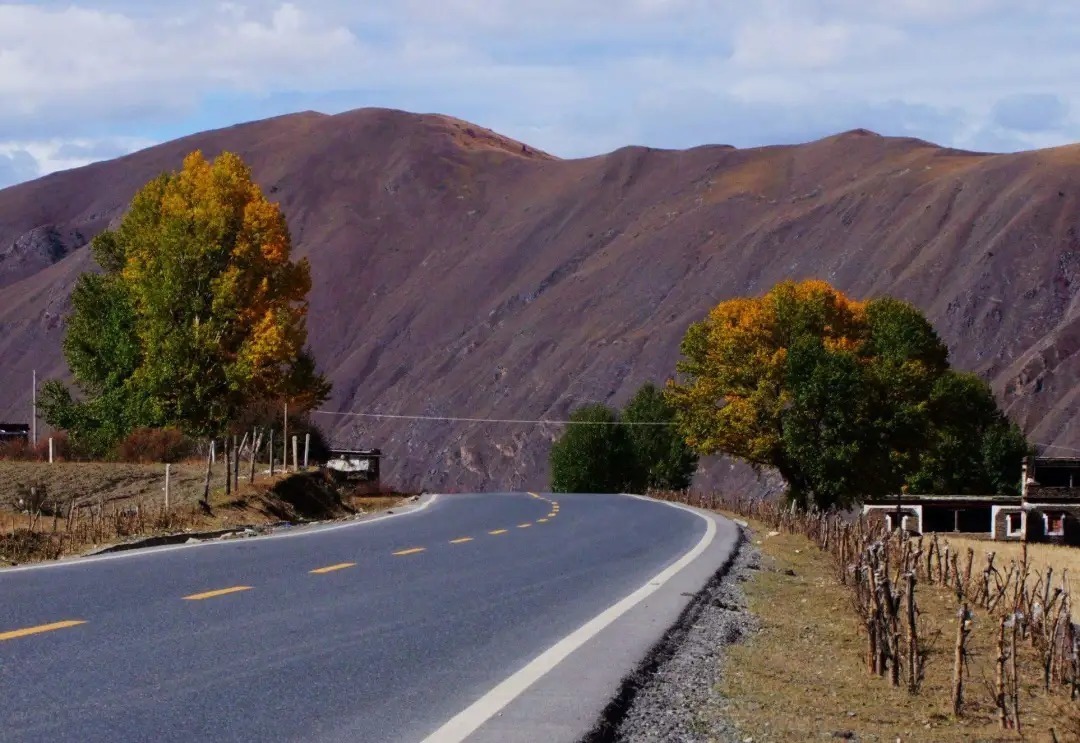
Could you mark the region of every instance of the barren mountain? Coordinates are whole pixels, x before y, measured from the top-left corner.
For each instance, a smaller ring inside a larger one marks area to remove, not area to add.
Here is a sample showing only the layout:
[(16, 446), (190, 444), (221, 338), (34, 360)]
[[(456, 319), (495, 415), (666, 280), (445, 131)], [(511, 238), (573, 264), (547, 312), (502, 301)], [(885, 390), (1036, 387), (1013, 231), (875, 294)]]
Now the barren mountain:
[[(1038, 443), (1080, 449), (1080, 428), (1070, 428), (1080, 400), (1080, 235), (1080, 146), (1008, 155), (975, 154), (859, 130), (802, 145), (739, 150), (721, 145), (670, 152), (633, 146), (587, 160), (560, 160), (478, 127), (451, 118), (369, 109), (332, 116), (304, 113), (202, 134), (0, 192), (0, 419), (26, 420), (32, 367), (43, 377), (64, 374), (60, 345), (69, 290), (79, 273), (92, 267), (85, 242), (120, 216), (137, 187), (196, 148), (211, 156), (225, 149), (240, 153), (288, 216), (298, 255), (309, 257), (314, 271), (309, 332), (315, 355), (336, 386), (328, 411), (502, 419), (564, 418), (571, 407), (591, 400), (621, 403), (642, 381), (670, 376), (685, 327), (725, 297), (761, 293), (781, 278), (821, 277), (862, 298), (889, 293), (920, 305), (949, 343), (954, 363), (988, 377), (1014, 417)], [(326, 416), (321, 420), (337, 442), (384, 448), (388, 478), (398, 484), (451, 489), (544, 487), (553, 425), (403, 420)]]

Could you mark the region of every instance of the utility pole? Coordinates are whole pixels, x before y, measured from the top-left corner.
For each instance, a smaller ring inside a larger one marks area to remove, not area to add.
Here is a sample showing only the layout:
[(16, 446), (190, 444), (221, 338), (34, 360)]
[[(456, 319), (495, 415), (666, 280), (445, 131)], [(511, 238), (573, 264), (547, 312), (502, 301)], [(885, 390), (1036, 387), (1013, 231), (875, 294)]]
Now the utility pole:
[(37, 428), (36, 395), (36, 368), (32, 373), (32, 434), (31, 432), (33, 446), (37, 444)]

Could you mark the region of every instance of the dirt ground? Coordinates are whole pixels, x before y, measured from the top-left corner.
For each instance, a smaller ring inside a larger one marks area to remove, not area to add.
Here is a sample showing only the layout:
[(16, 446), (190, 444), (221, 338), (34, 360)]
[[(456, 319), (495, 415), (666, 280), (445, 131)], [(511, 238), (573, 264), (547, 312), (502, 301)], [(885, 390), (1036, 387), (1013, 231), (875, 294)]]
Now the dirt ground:
[[(795, 742), (828, 739), (871, 741), (924, 741), (947, 743), (1021, 740), (1014, 732), (999, 729), (992, 701), (997, 620), (976, 611), (963, 719), (952, 719), (950, 697), (953, 642), (956, 634), (957, 606), (954, 596), (936, 586), (919, 585), (916, 594), (920, 613), (920, 634), (930, 642), (924, 685), (916, 696), (889, 686), (887, 680), (870, 675), (864, 662), (865, 636), (853, 610), (848, 589), (837, 582), (835, 570), (828, 556), (803, 537), (783, 534), (768, 536), (768, 531), (754, 524), (753, 544), (762, 552), (761, 571), (745, 585), (749, 609), (761, 619), (761, 632), (728, 651), (721, 690), (727, 701), (723, 710), (747, 740)], [(1034, 673), (1022, 673), (1021, 723), (1025, 741), (1050, 741), (1052, 727), (1059, 741), (1080, 741), (1080, 716), (1066, 694), (1046, 695)], [(1021, 666), (1033, 670), (1039, 665), (1029, 644), (1022, 644)]]

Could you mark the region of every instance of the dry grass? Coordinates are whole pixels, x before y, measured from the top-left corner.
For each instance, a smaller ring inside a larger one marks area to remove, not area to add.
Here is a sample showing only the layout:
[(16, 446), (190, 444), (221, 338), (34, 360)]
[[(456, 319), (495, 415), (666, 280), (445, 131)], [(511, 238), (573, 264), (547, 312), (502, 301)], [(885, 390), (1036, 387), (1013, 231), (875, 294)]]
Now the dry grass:
[[(9, 505), (18, 494), (19, 485), (45, 486), (50, 496), (67, 503), (73, 497), (78, 504), (139, 500), (151, 501), (164, 499), (165, 465), (147, 464), (61, 462), (55, 463), (0, 461), (0, 508)], [(202, 497), (205, 474), (205, 462), (172, 464), (170, 479), (170, 504), (178, 506), (192, 505)], [(214, 469), (211, 481), (212, 490), (224, 490), (224, 467), (219, 463)]]
[[(1063, 572), (1072, 595), (1080, 597), (1080, 548), (1040, 543), (1028, 543), (1028, 560), (1033, 573), (1045, 574), (1048, 567), (1053, 567), (1055, 585), (1059, 585)], [(954, 552), (958, 548), (964, 554), (969, 547), (975, 551), (976, 563), (985, 562), (985, 554), (992, 551), (996, 554), (995, 563), (1002, 566), (1013, 560), (1020, 564), (1022, 557), (1022, 545), (1018, 542), (1011, 542), (975, 539), (967, 537), (956, 537), (946, 534), (938, 534), (939, 539), (943, 547), (948, 544)]]
[[(802, 536), (783, 534), (766, 538), (767, 531), (754, 523), (755, 541), (763, 556), (761, 571), (745, 586), (751, 611), (762, 620), (760, 634), (728, 651), (722, 691), (728, 702), (723, 712), (754, 742), (836, 739), (853, 732), (862, 741), (922, 741), (941, 742), (1021, 740), (1015, 733), (998, 728), (991, 690), (997, 621), (978, 610), (970, 640), (971, 658), (964, 719), (951, 718), (950, 688), (957, 607), (955, 597), (938, 586), (917, 586), (921, 633), (932, 645), (922, 689), (916, 696), (889, 686), (887, 680), (869, 675), (865, 663), (865, 635), (852, 608), (850, 590), (838, 583), (831, 557)], [(1021, 718), (1026, 740), (1050, 740), (1049, 728), (1055, 726), (1059, 741), (1077, 740), (1077, 727), (1066, 733), (1067, 697), (1045, 695), (1035, 677), (1023, 679)], [(1032, 648), (1023, 644), (1023, 667), (1038, 667)]]

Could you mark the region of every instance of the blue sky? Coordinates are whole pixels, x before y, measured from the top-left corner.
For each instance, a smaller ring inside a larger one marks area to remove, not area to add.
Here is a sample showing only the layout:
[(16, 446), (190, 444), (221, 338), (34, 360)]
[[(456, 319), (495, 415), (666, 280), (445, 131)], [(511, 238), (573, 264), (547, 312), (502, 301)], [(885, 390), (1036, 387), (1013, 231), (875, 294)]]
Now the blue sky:
[(567, 158), (596, 154), (630, 143), (676, 148), (716, 142), (744, 146), (805, 141), (858, 126), (969, 149), (1007, 151), (1080, 142), (1080, 2), (1073, 0), (292, 0), (47, 0), (13, 4), (0, 1), (0, 186), (121, 154), (193, 132), (310, 108), (330, 114), (368, 105), (457, 115)]

